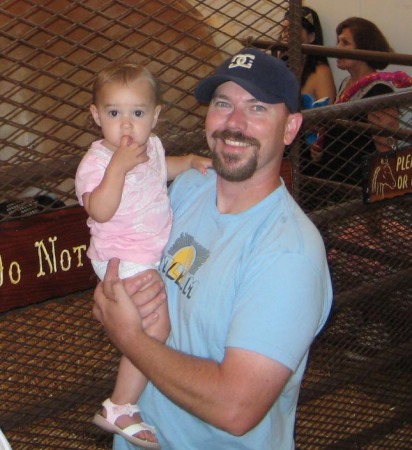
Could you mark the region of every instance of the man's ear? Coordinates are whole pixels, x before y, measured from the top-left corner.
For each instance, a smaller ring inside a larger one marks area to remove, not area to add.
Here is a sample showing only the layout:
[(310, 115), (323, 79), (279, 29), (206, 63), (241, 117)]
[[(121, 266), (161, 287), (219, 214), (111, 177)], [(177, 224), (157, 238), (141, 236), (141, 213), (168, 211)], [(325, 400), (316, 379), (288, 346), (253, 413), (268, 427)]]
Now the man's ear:
[(90, 112), (91, 113), (93, 118), (95, 122), (98, 126), (101, 126), (100, 120), (97, 108), (94, 104), (91, 104), (89, 108)]
[(288, 145), (292, 143), (298, 133), (302, 123), (303, 118), (302, 114), (299, 112), (297, 113), (291, 114), (288, 116), (287, 123), (285, 128), (284, 141), (285, 145)]

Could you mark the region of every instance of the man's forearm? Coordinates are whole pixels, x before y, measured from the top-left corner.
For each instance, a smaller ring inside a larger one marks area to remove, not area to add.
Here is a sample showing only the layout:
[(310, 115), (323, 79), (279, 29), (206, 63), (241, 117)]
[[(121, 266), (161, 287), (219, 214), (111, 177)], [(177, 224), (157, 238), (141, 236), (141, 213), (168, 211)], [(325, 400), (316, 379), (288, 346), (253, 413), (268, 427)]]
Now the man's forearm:
[(219, 427), (222, 420), (221, 416), (225, 407), (230, 403), (230, 399), (225, 399), (225, 391), (228, 395), (228, 389), (223, 389), (224, 381), (221, 376), (221, 368), (218, 363), (208, 360), (198, 358), (176, 351), (152, 338), (144, 333), (139, 333), (139, 337), (135, 336), (127, 345), (119, 348), (159, 390), (175, 403), (205, 421)]
[(96, 318), (101, 321), (114, 345), (161, 391), (173, 402), (194, 415), (216, 427), (235, 435), (243, 435), (259, 423), (274, 403), (290, 377), (290, 369), (270, 358), (259, 353), (234, 347), (226, 348), (222, 363), (189, 355), (175, 350), (147, 335), (143, 329), (142, 313), (140, 305), (149, 300), (150, 310), (153, 311), (151, 287), (147, 292), (138, 290), (132, 300), (126, 292), (123, 282), (117, 277), (117, 265), (109, 264), (104, 282), (99, 284), (95, 291), (94, 313)]
[(285, 385), (291, 373), (286, 367), (262, 355), (238, 349), (229, 349), (222, 364), (178, 352), (139, 331), (134, 337), (129, 337), (124, 346), (119, 348), (157, 388), (173, 402), (192, 414), (218, 428), (235, 435), (242, 435), (258, 424), (273, 404)]

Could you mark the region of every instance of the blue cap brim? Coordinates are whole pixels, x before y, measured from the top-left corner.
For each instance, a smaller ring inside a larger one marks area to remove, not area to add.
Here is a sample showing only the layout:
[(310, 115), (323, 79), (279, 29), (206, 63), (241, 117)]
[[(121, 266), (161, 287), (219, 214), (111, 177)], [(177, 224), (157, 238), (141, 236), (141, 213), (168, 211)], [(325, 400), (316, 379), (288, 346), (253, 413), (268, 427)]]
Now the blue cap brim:
[(280, 103), (285, 101), (282, 98), (270, 96), (265, 92), (260, 89), (253, 83), (239, 77), (224, 75), (215, 75), (201, 81), (195, 90), (195, 96), (198, 101), (207, 103), (211, 101), (215, 91), (218, 86), (226, 82), (232, 81), (239, 85), (246, 90), (258, 100), (267, 103)]

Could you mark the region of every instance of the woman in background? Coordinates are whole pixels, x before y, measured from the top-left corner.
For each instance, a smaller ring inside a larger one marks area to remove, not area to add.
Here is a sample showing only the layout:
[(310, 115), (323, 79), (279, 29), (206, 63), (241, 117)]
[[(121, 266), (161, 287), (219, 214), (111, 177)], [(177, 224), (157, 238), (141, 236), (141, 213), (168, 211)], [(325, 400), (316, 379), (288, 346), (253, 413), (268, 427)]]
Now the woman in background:
[[(329, 98), (329, 104), (334, 103), (336, 95), (336, 90), (332, 73), (327, 57), (307, 54), (303, 55), (301, 79), (301, 93), (311, 96), (314, 101), (325, 97)], [(302, 7), (302, 23), (301, 36), (302, 44), (320, 45), (324, 45), (322, 29), (318, 15), (313, 9), (306, 7)], [(280, 41), (288, 41), (289, 16), (289, 12), (286, 12), (282, 24), (283, 28), (280, 37)], [(284, 54), (279, 56), (283, 59), (287, 59)]]
[[(362, 184), (362, 161), (363, 157), (376, 151), (384, 152), (392, 149), (391, 140), (383, 136), (369, 136), (353, 129), (338, 125), (334, 125), (327, 129), (322, 137), (312, 148), (312, 157), (318, 164), (317, 176), (340, 182), (358, 185)], [(337, 68), (349, 71), (349, 76), (343, 80), (340, 86), (336, 103), (341, 103), (368, 98), (394, 92), (397, 88), (410, 87), (412, 80), (405, 72), (380, 72), (389, 64), (383, 61), (369, 61), (341, 58), (337, 58)], [(337, 40), (337, 47), (344, 49), (356, 49), (385, 52), (393, 51), (384, 35), (375, 24), (365, 18), (351, 17), (340, 23), (336, 28)], [(395, 128), (399, 126), (398, 112), (397, 108), (389, 108), (380, 111), (362, 112), (351, 118), (352, 121), (369, 122), (384, 128)]]
[[(301, 83), (301, 106), (302, 110), (314, 107), (314, 102), (323, 99), (318, 106), (324, 106), (335, 102), (336, 94), (336, 90), (332, 73), (330, 66), (326, 57), (308, 54), (304, 54), (302, 62)], [(302, 7), (301, 30), (301, 38), (302, 44), (320, 45), (324, 45), (322, 27), (317, 13), (313, 9), (306, 7)], [(316, 131), (307, 130), (301, 142), (300, 171), (306, 175), (313, 175), (312, 166), (311, 145), (316, 141), (318, 136)], [(286, 12), (282, 24), (283, 28), (279, 40), (287, 42), (289, 38), (289, 12)], [(287, 60), (287, 55), (279, 54), (280, 59)]]

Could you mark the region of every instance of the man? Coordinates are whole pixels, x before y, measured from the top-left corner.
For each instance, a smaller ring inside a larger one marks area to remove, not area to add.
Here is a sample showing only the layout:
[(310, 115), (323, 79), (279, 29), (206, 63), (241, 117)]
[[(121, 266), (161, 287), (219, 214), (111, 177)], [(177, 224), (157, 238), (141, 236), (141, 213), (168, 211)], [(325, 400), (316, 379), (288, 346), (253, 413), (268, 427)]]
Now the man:
[[(200, 102), (210, 102), (206, 120), (206, 138), (211, 151), (215, 170), (205, 176), (193, 171), (186, 172), (174, 182), (170, 193), (174, 216), (173, 229), (159, 268), (166, 286), (172, 331), (166, 346), (143, 332), (154, 316), (138, 310), (139, 292), (131, 300), (120, 281), (113, 274), (113, 266), (104, 284), (106, 296), (100, 284), (96, 291), (95, 315), (103, 323), (111, 340), (148, 378), (149, 383), (139, 402), (145, 421), (155, 424), (162, 450), (232, 450), (236, 449), (287, 450), (294, 448), (293, 437), (296, 405), (310, 345), (328, 317), (332, 296), (330, 279), (323, 242), (318, 232), (289, 194), (279, 174), (285, 145), (293, 142), (303, 120), (299, 110), (299, 86), (294, 76), (283, 62), (257, 49), (245, 49), (224, 62), (212, 76), (201, 81), (194, 94)], [(117, 436), (114, 449), (133, 449), (132, 445)]]

